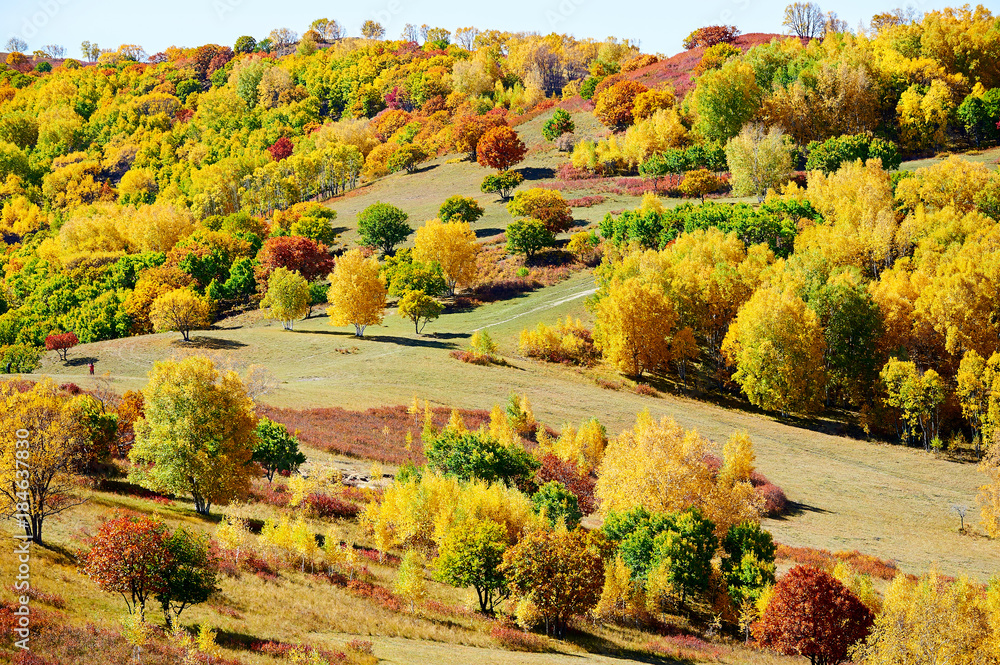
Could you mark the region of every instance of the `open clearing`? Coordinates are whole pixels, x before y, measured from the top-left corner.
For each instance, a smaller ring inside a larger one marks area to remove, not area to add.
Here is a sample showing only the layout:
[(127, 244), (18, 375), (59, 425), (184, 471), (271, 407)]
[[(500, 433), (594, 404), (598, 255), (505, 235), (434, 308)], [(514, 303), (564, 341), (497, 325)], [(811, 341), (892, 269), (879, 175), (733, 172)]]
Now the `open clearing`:
[[(341, 406), (354, 409), (409, 403), (415, 395), (436, 405), (487, 409), (504, 402), (511, 391), (527, 393), (540, 421), (554, 427), (597, 416), (612, 435), (631, 425), (637, 413), (646, 408), (656, 417), (669, 416), (720, 444), (736, 429), (747, 429), (755, 441), (759, 468), (800, 506), (787, 518), (766, 522), (778, 542), (837, 550), (853, 549), (897, 561), (906, 572), (918, 573), (934, 565), (946, 575), (964, 572), (983, 580), (996, 573), (996, 544), (982, 538), (959, 535), (951, 505), (964, 504), (973, 512), (980, 476), (973, 465), (937, 459), (918, 450), (836, 436), (837, 423), (819, 423), (813, 430), (796, 427), (766, 416), (670, 394), (657, 398), (599, 388), (594, 377), (615, 378), (605, 370), (581, 370), (517, 357), (517, 338), (522, 329), (570, 315), (589, 321), (584, 301), (594, 288), (592, 277), (584, 272), (559, 284), (517, 298), (445, 315), (428, 326), (426, 336), (415, 336), (411, 323), (389, 312), (382, 327), (369, 327), (366, 338), (357, 340), (347, 328), (330, 328), (324, 315), (296, 323), (296, 331), (283, 331), (278, 323), (260, 321), (240, 327), (196, 332), (190, 345), (180, 342), (178, 334), (162, 334), (83, 345), (70, 352), (70, 365), (64, 365), (49, 353), (40, 372), (90, 387), (84, 363), (95, 358), (99, 374), (108, 373), (117, 390), (141, 388), (154, 361), (197, 351), (237, 365), (262, 364), (282, 382), (264, 401), (282, 407)], [(459, 362), (448, 355), (451, 350), (466, 347), (472, 331), (487, 328), (511, 363), (511, 367), (480, 367)]]

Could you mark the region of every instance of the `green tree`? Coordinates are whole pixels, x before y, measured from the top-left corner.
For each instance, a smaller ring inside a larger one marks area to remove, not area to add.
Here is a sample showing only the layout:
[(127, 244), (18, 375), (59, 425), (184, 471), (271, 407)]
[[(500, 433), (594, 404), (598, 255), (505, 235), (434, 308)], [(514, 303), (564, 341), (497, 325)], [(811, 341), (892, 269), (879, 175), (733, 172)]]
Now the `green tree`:
[(408, 215), (400, 209), (390, 204), (378, 202), (369, 206), (358, 214), (358, 230), (363, 244), (367, 246), (380, 249), (383, 255), (389, 254), (393, 248), (414, 231), (407, 223)]
[(257, 47), (257, 41), (252, 36), (244, 35), (236, 40), (233, 49), (234, 53), (241, 54), (253, 53)]
[(670, 528), (674, 520), (674, 515), (662, 513), (651, 513), (642, 506), (637, 506), (625, 512), (608, 512), (601, 530), (609, 540), (617, 545), (619, 555), (631, 572), (634, 579), (645, 581), (653, 564), (654, 544), (659, 535)]
[(425, 440), (426, 454), (429, 466), (447, 475), (452, 475), (464, 480), (478, 479), (488, 482), (502, 482), (510, 486), (525, 484), (540, 467), (540, 463), (522, 447), (515, 445), (506, 445), (487, 432), (462, 432), (446, 427), (442, 432)]
[(569, 113), (563, 109), (557, 109), (551, 118), (543, 125), (542, 132), (544, 138), (550, 142), (555, 140), (564, 134), (574, 132), (575, 126)]
[(946, 396), (946, 387), (940, 375), (931, 368), (921, 373), (913, 362), (890, 359), (882, 369), (880, 374), (886, 393), (884, 403), (899, 410), (901, 415), (904, 442), (908, 440), (918, 426), (920, 427), (924, 449), (929, 452), (931, 443), (937, 437), (940, 417), (939, 410)]
[(258, 422), (255, 429), (256, 440), (251, 459), (262, 467), (269, 482), (273, 480), (275, 473), (280, 472), (295, 472), (306, 460), (305, 455), (300, 452), (298, 439), (289, 433), (285, 425), (273, 421), (263, 416)]
[(295, 319), (301, 319), (311, 310), (309, 282), (297, 272), (280, 266), (272, 272), (268, 279), (268, 290), (260, 305), (261, 309), (270, 309), (270, 316), (275, 319), (280, 320), (284, 329), (291, 330)]
[(411, 614), (415, 609), (415, 604), (426, 596), (426, 583), (424, 577), (424, 569), (425, 557), (421, 552), (412, 549), (407, 551), (404, 555), (392, 588), (393, 592), (405, 600), (409, 601)]
[(401, 317), (409, 319), (414, 323), (416, 333), (420, 334), (429, 321), (438, 318), (443, 310), (443, 306), (440, 302), (421, 291), (409, 291), (401, 299), (398, 306), (398, 312)]
[(252, 459), (256, 420), (253, 404), (239, 376), (233, 370), (221, 375), (207, 357), (191, 356), (179, 361), (169, 360), (155, 363), (149, 382), (143, 390), (144, 415), (135, 422), (135, 440), (128, 457), (134, 464), (129, 480), (154, 491), (192, 494), (197, 513), (208, 515), (212, 505), (245, 495), (255, 471)]
[(411, 291), (421, 291), (432, 297), (437, 297), (445, 293), (448, 287), (440, 265), (437, 261), (427, 262), (416, 261), (413, 257), (413, 250), (409, 248), (399, 249), (393, 256), (386, 257), (382, 267), (382, 273), (388, 286), (387, 292), (389, 296), (402, 297)]
[(726, 144), (726, 156), (732, 177), (731, 182), (734, 196), (756, 196), (759, 203), (763, 201), (769, 189), (775, 189), (787, 182), (791, 175), (792, 163), (791, 152), (780, 129), (774, 126), (767, 130), (762, 125), (749, 124), (735, 137)]
[(507, 548), (507, 534), (504, 526), (489, 519), (466, 519), (448, 532), (440, 546), (438, 556), (434, 562), (437, 579), (443, 583), (462, 588), (471, 586), (475, 589), (481, 612), (492, 615), (496, 604), (509, 595), (505, 577), (502, 571), (503, 556)]
[(720, 544), (724, 555), (721, 562), (721, 568), (728, 592), (735, 607), (739, 607), (745, 600), (756, 602), (764, 588), (775, 582), (775, 566), (774, 561), (776, 548), (770, 533), (760, 528), (758, 524), (748, 522), (730, 527)]
[(484, 178), (481, 185), (481, 191), (485, 193), (495, 193), (499, 194), (502, 200), (508, 200), (515, 188), (523, 182), (524, 177), (519, 171), (504, 171), (504, 172), (489, 175)]
[(740, 59), (731, 59), (720, 68), (708, 71), (697, 79), (697, 84), (692, 97), (696, 120), (694, 127), (695, 131), (707, 140), (725, 142), (737, 135), (741, 130), (755, 115), (761, 103), (763, 95), (757, 83), (753, 67)]
[(553, 480), (543, 485), (531, 497), (533, 507), (537, 513), (544, 515), (553, 526), (562, 518), (567, 528), (572, 529), (576, 528), (583, 516), (579, 508), (577, 497), (562, 483)]
[(556, 237), (542, 222), (532, 219), (523, 219), (512, 222), (506, 229), (507, 243), (507, 251), (511, 253), (520, 253), (525, 255), (526, 260), (530, 261), (536, 253), (555, 244)]
[(169, 563), (161, 571), (163, 589), (156, 594), (156, 599), (160, 603), (168, 631), (172, 630), (184, 609), (196, 604), (205, 603), (217, 589), (217, 564), (210, 551), (210, 539), (207, 535), (191, 533), (182, 527), (169, 536), (164, 543)]
[(654, 568), (662, 570), (673, 587), (681, 591), (681, 602), (685, 603), (689, 595), (706, 590), (708, 586), (712, 568), (711, 561), (717, 548), (717, 540), (714, 534), (715, 526), (713, 522), (703, 517), (699, 509), (692, 507), (674, 518), (670, 527), (657, 536), (654, 546)]
[(475, 199), (458, 195), (456, 195), (447, 199), (441, 206), (439, 210), (439, 218), (444, 222), (455, 221), (473, 223), (479, 219), (484, 214), (484, 210)]

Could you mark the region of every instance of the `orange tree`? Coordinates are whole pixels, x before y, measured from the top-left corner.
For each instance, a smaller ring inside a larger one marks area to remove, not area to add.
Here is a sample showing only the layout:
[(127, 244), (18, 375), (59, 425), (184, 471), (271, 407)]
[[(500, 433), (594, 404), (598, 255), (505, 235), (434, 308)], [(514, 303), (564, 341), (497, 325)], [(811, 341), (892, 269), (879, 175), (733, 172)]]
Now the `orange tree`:
[(569, 228), (573, 220), (572, 211), (560, 192), (541, 188), (533, 188), (516, 193), (511, 202), (506, 205), (507, 209), (514, 217), (526, 217), (540, 221), (552, 233), (561, 233)]
[(145, 605), (149, 598), (166, 590), (167, 586), (164, 572), (170, 564), (170, 553), (166, 543), (169, 537), (167, 526), (161, 519), (130, 514), (116, 516), (101, 525), (86, 558), (85, 571), (104, 591), (121, 594), (131, 615), (137, 613), (140, 619), (144, 620)]
[(502, 569), (513, 591), (520, 596), (530, 596), (545, 621), (547, 635), (550, 630), (561, 636), (571, 616), (584, 614), (594, 607), (600, 598), (604, 580), (602, 553), (604, 542), (601, 536), (578, 528), (574, 531), (558, 530), (550, 532), (536, 531), (527, 535), (515, 546), (506, 552)]
[(480, 165), (496, 169), (499, 172), (505, 172), (523, 160), (527, 150), (524, 144), (513, 129), (508, 126), (501, 126), (490, 130), (483, 135), (477, 146), (477, 160)]
[(647, 87), (637, 82), (629, 80), (622, 80), (615, 83), (599, 94), (596, 101), (594, 114), (603, 124), (614, 131), (620, 131), (633, 124), (633, 109), (636, 97), (642, 93), (647, 91)]
[(778, 581), (762, 618), (752, 629), (759, 646), (773, 649), (787, 655), (796, 655), (808, 658), (812, 665), (836, 665), (846, 660), (849, 648), (867, 637), (873, 622), (873, 614), (848, 588), (828, 573), (807, 566), (796, 566)]

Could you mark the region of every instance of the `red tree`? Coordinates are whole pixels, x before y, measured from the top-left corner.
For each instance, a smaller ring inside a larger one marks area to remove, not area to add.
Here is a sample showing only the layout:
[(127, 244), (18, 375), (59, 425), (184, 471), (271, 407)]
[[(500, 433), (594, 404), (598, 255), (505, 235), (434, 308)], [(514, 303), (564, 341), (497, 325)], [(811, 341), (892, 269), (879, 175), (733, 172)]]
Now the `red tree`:
[(333, 270), (335, 261), (327, 252), (326, 246), (311, 239), (300, 236), (278, 236), (265, 241), (258, 255), (258, 265), (255, 276), (262, 291), (266, 290), (266, 283), (272, 271), (279, 267), (297, 271), (309, 281), (325, 276)]
[(709, 47), (721, 43), (731, 43), (742, 32), (735, 26), (714, 25), (701, 28), (694, 31), (683, 41), (684, 48), (688, 50), (700, 47)]
[(524, 144), (513, 129), (506, 125), (492, 129), (485, 133), (479, 141), (477, 147), (477, 160), (480, 165), (493, 168), (500, 172), (506, 171), (523, 160), (527, 150)]
[(281, 137), (267, 149), (275, 161), (280, 161), (290, 156), (293, 152), (294, 147), (291, 141), (286, 137)]
[(507, 120), (504, 114), (491, 112), (481, 116), (475, 115), (463, 115), (454, 123), (452, 136), (456, 149), (469, 155), (469, 159), (476, 159), (478, 145), (482, 137), (489, 131), (498, 127), (507, 126)]
[(594, 493), (596, 480), (588, 474), (581, 473), (574, 464), (563, 460), (552, 454), (547, 454), (541, 458), (541, 466), (537, 473), (537, 481), (539, 486), (551, 481), (558, 481), (577, 497), (579, 508), (586, 516), (596, 511), (596, 505)]
[(143, 620), (146, 601), (152, 596), (165, 590), (166, 585), (163, 573), (170, 564), (170, 555), (166, 542), (169, 536), (166, 526), (161, 520), (131, 514), (116, 516), (102, 524), (86, 557), (85, 571), (104, 591), (121, 594), (131, 614), (137, 611)]
[(774, 593), (761, 620), (754, 625), (753, 632), (759, 645), (776, 650), (787, 655), (798, 655), (808, 658), (812, 665), (836, 665), (846, 660), (848, 648), (868, 635), (873, 622), (872, 613), (849, 589), (829, 574), (810, 567), (796, 566), (778, 581), (774, 588)]
[(79, 342), (77, 335), (71, 331), (66, 333), (49, 335), (45, 340), (45, 344), (47, 351), (56, 350), (63, 361), (67, 361), (67, 354), (69, 349), (75, 347)]

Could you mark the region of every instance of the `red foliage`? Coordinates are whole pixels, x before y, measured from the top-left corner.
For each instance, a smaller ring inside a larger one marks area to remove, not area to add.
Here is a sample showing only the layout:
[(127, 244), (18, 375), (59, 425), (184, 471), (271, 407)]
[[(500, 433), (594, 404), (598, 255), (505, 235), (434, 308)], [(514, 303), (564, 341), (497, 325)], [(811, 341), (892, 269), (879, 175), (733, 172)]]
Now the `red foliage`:
[(306, 498), (304, 504), (310, 516), (317, 518), (337, 518), (350, 519), (355, 517), (360, 511), (360, 507), (352, 503), (343, 500), (337, 497), (321, 493), (311, 493)]
[(829, 550), (806, 547), (797, 547), (778, 544), (776, 551), (776, 560), (782, 561), (789, 561), (831, 572), (839, 560), (847, 563), (857, 572), (888, 581), (894, 579), (900, 572), (898, 568), (894, 562), (863, 554), (856, 550), (850, 551), (839, 551), (833, 554)]
[(588, 208), (602, 203), (606, 200), (604, 196), (600, 195), (595, 195), (591, 196), (587, 196), (566, 200), (566, 204), (572, 208)]
[(765, 514), (772, 517), (783, 514), (787, 508), (788, 503), (786, 495), (781, 488), (769, 482), (759, 485), (755, 485), (756, 492), (764, 498), (765, 505), (764, 506)]
[(523, 160), (527, 150), (524, 144), (513, 129), (505, 125), (490, 129), (481, 137), (477, 145), (477, 160), (480, 165), (496, 169), (501, 172), (508, 170)]
[(710, 47), (717, 44), (724, 43), (732, 43), (741, 32), (736, 26), (714, 25), (697, 29), (690, 34), (684, 41), (684, 49), (689, 50), (700, 47)]
[(550, 454), (541, 458), (541, 466), (536, 476), (539, 485), (552, 481), (560, 482), (577, 497), (579, 509), (586, 515), (595, 512), (597, 508), (594, 492), (596, 480), (588, 474), (581, 474), (574, 464), (563, 460), (554, 455)]
[[(376, 407), (361, 411), (350, 411), (339, 407), (298, 410), (265, 406), (260, 409), (260, 414), (283, 424), (291, 431), (299, 430), (299, 440), (306, 445), (359, 458), (369, 459), (398, 465), (408, 460), (418, 464), (426, 463), (420, 442), (423, 425), (423, 413), (409, 414), (406, 406)], [(476, 429), (481, 425), (489, 422), (489, 412), (482, 410), (459, 410), (468, 429)], [(443, 427), (450, 418), (451, 409), (438, 407), (431, 410), (435, 427)], [(409, 430), (413, 440), (412, 451), (405, 450), (406, 434)], [(385, 427), (389, 433), (382, 433)]]
[(498, 645), (505, 649), (514, 651), (535, 652), (544, 651), (546, 643), (540, 636), (521, 630), (507, 623), (495, 622), (491, 628), (490, 633), (491, 638), (496, 641)]
[(556, 176), (557, 180), (572, 180), (593, 179), (593, 174), (586, 170), (574, 167), (571, 162), (565, 162), (559, 166), (556, 172)]
[(261, 291), (266, 291), (267, 280), (275, 268), (282, 267), (296, 271), (309, 281), (323, 278), (333, 270), (335, 260), (327, 251), (326, 246), (309, 238), (298, 236), (281, 236), (266, 239), (258, 256), (259, 264), (255, 270), (255, 276)]
[(504, 114), (490, 112), (484, 115), (462, 115), (454, 122), (452, 134), (456, 150), (469, 154), (470, 159), (476, 159), (479, 142), (486, 133), (494, 129), (507, 126), (507, 120)]
[(76, 346), (79, 342), (77, 335), (73, 332), (57, 334), (50, 335), (45, 338), (45, 343), (46, 349), (50, 351), (55, 350), (59, 353), (60, 358), (65, 361), (66, 359), (68, 350)]
[(621, 68), (621, 73), (627, 73), (638, 70), (659, 62), (659, 58), (657, 56), (650, 54), (640, 54), (622, 63)]
[(667, 635), (651, 641), (645, 645), (645, 649), (681, 661), (710, 661), (719, 659), (723, 654), (722, 649), (695, 636), (686, 634), (679, 635)]
[(83, 391), (78, 385), (72, 382), (60, 384), (59, 389), (64, 391), (73, 396), (81, 394)]
[(274, 161), (280, 161), (288, 157), (293, 153), (294, 147), (291, 141), (286, 137), (281, 137), (273, 144), (267, 148)]
[(175, 113), (175, 118), (177, 122), (182, 123), (188, 122), (194, 115), (194, 111), (190, 109), (184, 108), (179, 108)]
[(851, 646), (868, 635), (873, 622), (872, 613), (850, 590), (828, 573), (810, 567), (796, 566), (778, 581), (764, 615), (753, 627), (754, 636), (760, 646), (773, 649), (787, 655), (807, 656), (814, 665), (835, 665), (844, 661)]
[(144, 605), (148, 598), (164, 589), (162, 571), (171, 561), (166, 541), (169, 536), (166, 525), (160, 520), (132, 514), (118, 515), (102, 524), (86, 557), (86, 572), (104, 591), (122, 594), (130, 605)]

